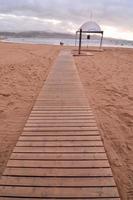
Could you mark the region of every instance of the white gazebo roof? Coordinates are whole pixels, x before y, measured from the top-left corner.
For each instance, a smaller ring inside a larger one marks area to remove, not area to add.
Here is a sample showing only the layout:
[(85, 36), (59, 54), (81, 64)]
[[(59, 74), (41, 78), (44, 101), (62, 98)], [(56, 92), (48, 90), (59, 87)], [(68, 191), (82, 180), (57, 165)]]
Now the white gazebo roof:
[(80, 30), (81, 28), (83, 32), (101, 32), (102, 31), (101, 28), (96, 22), (92, 21), (89, 21), (85, 23), (78, 29)]

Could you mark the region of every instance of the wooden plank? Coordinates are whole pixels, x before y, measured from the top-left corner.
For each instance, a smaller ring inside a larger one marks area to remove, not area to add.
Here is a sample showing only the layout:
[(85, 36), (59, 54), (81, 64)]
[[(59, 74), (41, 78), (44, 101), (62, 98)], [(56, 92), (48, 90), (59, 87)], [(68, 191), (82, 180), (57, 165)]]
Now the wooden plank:
[(65, 109), (69, 110), (70, 109), (74, 110), (77, 109), (82, 109), (80, 110), (88, 109), (86, 110), (91, 109), (92, 110), (90, 106), (86, 105), (88, 106), (66, 106), (62, 105), (58, 106), (52, 106), (54, 105), (50, 106), (35, 106), (34, 104), (33, 109), (39, 109), (44, 110), (42, 109), (48, 110), (46, 109), (51, 110), (59, 110), (57, 109), (61, 110)]
[[(54, 105), (56, 106), (61, 105), (61, 101), (63, 106), (64, 105), (70, 106), (69, 105), (71, 106), (76, 105), (81, 106), (86, 104), (87, 106), (87, 102), (88, 103), (86, 98), (78, 97), (79, 98), (75, 97), (71, 98), (70, 96), (66, 98), (66, 97), (63, 98), (61, 96), (54, 98), (50, 97), (46, 97), (42, 99), (36, 100), (35, 106), (44, 106), (42, 105), (47, 106)], [(50, 104), (51, 103), (53, 104)]]
[(87, 113), (89, 112), (85, 113), (32, 113), (31, 112), (30, 117), (39, 116), (45, 116), (43, 117), (47, 116), (46, 117), (50, 116), (54, 117), (52, 116), (57, 116), (58, 117), (59, 116), (63, 117), (67, 117), (71, 116), (69, 117), (74, 116), (72, 117), (79, 116), (79, 117), (86, 116), (93, 116), (91, 117), (95, 116), (91, 113)]
[(34, 107), (33, 106), (32, 111), (91, 111), (93, 110), (89, 107), (84, 107), (80, 108), (82, 107), (78, 107), (72, 108), (74, 107), (70, 108), (72, 107), (48, 107), (50, 108), (46, 107), (43, 107), (39, 106), (41, 107), (37, 106), (39, 107)]
[(57, 86), (51, 85), (53, 86), (48, 86), (44, 88), (45, 89), (41, 91), (38, 97), (38, 98), (45, 97), (48, 95), (52, 94), (54, 95), (58, 94), (56, 95), (61, 95), (61, 93), (64, 97), (66, 94), (66, 96), (70, 94), (74, 95), (78, 95), (80, 96), (82, 92), (83, 94), (83, 88), (82, 90), (79, 86), (79, 89), (76, 85), (71, 88), (68, 86), (63, 85), (62, 87), (59, 85), (55, 85)]
[(31, 176), (35, 177), (39, 176), (40, 177), (113, 177), (112, 172), (110, 168), (95, 168), (81, 169), (75, 168), (77, 169), (61, 168), (54, 168), (56, 169), (50, 168), (21, 168), (23, 167), (17, 168), (15, 167), (14, 169), (13, 167), (11, 168), (7, 167), (4, 172), (3, 174), (7, 176), (23, 176), (27, 177)]
[(39, 119), (33, 119), (35, 118), (27, 120), (27, 123), (32, 123), (30, 124), (35, 123), (40, 123), (40, 124), (44, 123), (48, 124), (49, 123), (60, 123), (58, 124), (65, 123), (65, 124), (69, 123), (72, 124), (70, 123), (74, 124), (72, 123), (95, 123), (97, 122), (93, 119), (82, 119), (84, 120), (80, 119), (41, 119), (43, 120)]
[(37, 132), (42, 131), (98, 131), (98, 128), (96, 127), (76, 127), (78, 126), (74, 127), (58, 127), (54, 126), (56, 127), (26, 127), (25, 126), (24, 131), (33, 131)]
[(47, 114), (65, 114), (63, 115), (68, 114), (80, 114), (78, 115), (83, 114), (93, 114), (93, 113), (92, 109), (88, 108), (87, 109), (85, 108), (70, 108), (72, 107), (64, 108), (57, 108), (59, 107), (55, 108), (50, 107), (52, 108), (46, 108), (39, 106), (41, 107), (37, 106), (39, 107), (33, 107), (32, 111), (30, 112), (33, 114), (41, 113), (44, 114), (42, 113)]
[(84, 93), (83, 88), (81, 88), (81, 85), (78, 85), (78, 88), (76, 84), (74, 85), (72, 85), (71, 89), (70, 86), (65, 84), (61, 85), (57, 84), (59, 85), (49, 85), (48, 87), (48, 85), (44, 88), (42, 89), (39, 95), (39, 97), (43, 97), (48, 96), (46, 95), (51, 93), (54, 94), (62, 95), (60, 94), (65, 95), (66, 93), (66, 95), (68, 94), (81, 95), (81, 93)]
[(98, 160), (82, 161), (83, 162), (79, 161), (51, 161), (35, 160), (9, 160), (7, 164), (8, 167), (24, 167), (41, 168), (105, 168), (110, 167), (109, 162), (106, 160)]
[(82, 111), (84, 110), (79, 111), (73, 110), (75, 111), (62, 110), (64, 111), (60, 110), (62, 111), (57, 111), (49, 110), (51, 111), (37, 110), (33, 110), (32, 109), (31, 114), (47, 114), (45, 115), (50, 114), (65, 114), (63, 115), (67, 114), (71, 114), (69, 115), (73, 114), (76, 115), (74, 114), (80, 115), (85, 114), (89, 115), (87, 114), (92, 114), (93, 116), (93, 112), (89, 110), (87, 111)]
[(47, 178), (41, 177), (19, 177), (7, 176), (3, 176), (0, 180), (0, 185), (2, 185), (9, 186), (7, 185), (14, 186), (33, 186), (40, 187), (38, 186), (47, 187), (93, 187), (116, 186), (113, 177), (96, 177), (92, 178), (92, 177), (81, 178), (77, 177), (73, 178), (69, 177), (62, 178), (60, 177), (56, 178), (52, 177), (51, 178), (45, 177)]
[(94, 120), (94, 116), (73, 116), (75, 117), (71, 116), (53, 116), (55, 117), (51, 116), (33, 116), (31, 117), (30, 115), (28, 120), (63, 120), (61, 121), (66, 120), (77, 120), (75, 121), (82, 120)]
[(99, 152), (104, 153), (105, 151), (104, 147), (15, 147), (13, 151), (14, 152), (39, 152), (37, 153), (41, 152), (39, 153), (43, 152), (41, 153), (46, 152), (65, 152), (63, 153), (68, 152), (66, 153), (70, 152), (75, 153), (77, 152), (80, 153), (78, 152), (83, 153), (98, 153), (96, 152), (101, 153)]
[(33, 108), (40, 108), (53, 109), (53, 108), (56, 109), (60, 109), (58, 108), (63, 109), (67, 109), (71, 108), (76, 109), (78, 108), (83, 109), (85, 108), (90, 109), (88, 108), (92, 109), (91, 108), (88, 104), (85, 106), (86, 105), (82, 106), (67, 106), (63, 105), (55, 106), (54, 105), (50, 106), (44, 106), (46, 105), (42, 106), (35, 106), (34, 104)]
[[(0, 197), (0, 200), (22, 200), (22, 198), (18, 198), (20, 197), (17, 198), (13, 197), (14, 198), (10, 197)], [(105, 198), (100, 198), (100, 200), (120, 200), (120, 198), (114, 198), (116, 199), (112, 198), (107, 198), (109, 199)], [(68, 198), (67, 199), (71, 200), (75, 200), (73, 199), (78, 200), (85, 200), (85, 198), (79, 198), (75, 197), (77, 198)], [(91, 200), (99, 200), (99, 198), (92, 198), (94, 199), (90, 198), (88, 199)], [(40, 200), (40, 198), (32, 198), (32, 200)], [(29, 200), (29, 198), (24, 198), (24, 200)], [(42, 199), (49, 200), (49, 198), (48, 198), (44, 198)], [(50, 200), (55, 200), (55, 198), (53, 199), (54, 198), (50, 198)], [(61, 198), (61, 200), (66, 200), (66, 197), (65, 199), (63, 199), (65, 198)]]
[[(76, 90), (76, 92), (72, 90), (70, 91), (69, 89), (67, 90), (64, 89), (64, 91), (59, 88), (60, 87), (56, 88), (58, 87), (53, 88), (53, 93), (52, 91), (52, 88), (50, 87), (49, 87), (51, 91), (46, 91), (45, 89), (44, 94), (39, 95), (37, 100), (41, 100), (49, 98), (50, 99), (54, 98), (52, 99), (61, 98), (61, 96), (64, 100), (65, 98), (67, 99), (70, 95), (70, 98), (74, 98), (79, 97), (81, 100), (81, 98), (85, 99), (85, 96), (82, 96), (85, 94), (81, 95), (83, 94), (80, 94), (84, 92), (79, 89), (78, 93)], [(59, 91), (54, 91), (57, 90)]]
[(25, 125), (25, 127), (39, 127), (37, 126), (42, 127), (53, 127), (51, 126), (56, 127), (54, 126), (59, 127), (69, 127), (67, 126), (72, 127), (94, 127), (98, 126), (96, 124), (96, 122), (92, 122), (88, 123), (89, 122), (85, 123), (87, 122), (74, 122), (76, 123), (70, 122), (66, 122), (68, 123), (64, 122), (62, 123), (58, 122), (54, 121), (56, 122), (48, 122), (50, 123), (42, 122), (44, 123), (38, 122), (31, 122), (33, 123), (27, 122)]
[(57, 105), (58, 106), (62, 104), (63, 105), (71, 106), (76, 105), (77, 105), (81, 106), (85, 104), (86, 103), (81, 100), (77, 102), (76, 103), (77, 99), (76, 99), (72, 101), (67, 101), (69, 100), (63, 101), (60, 100), (62, 99), (58, 100), (51, 100), (47, 99), (47, 100), (39, 102), (37, 102), (36, 101), (35, 106), (46, 106)]
[(23, 131), (21, 135), (24, 136), (24, 135), (26, 136), (30, 135), (28, 136), (98, 136), (100, 135), (98, 131), (81, 131), (83, 132), (79, 131), (61, 131), (57, 130), (59, 131), (44, 131), (38, 132), (40, 131), (35, 132), (29, 131)]
[(50, 136), (40, 136), (36, 135), (38, 136), (21, 136), (19, 137), (19, 141), (101, 141), (101, 137), (99, 136), (81, 136), (83, 135), (79, 136), (61, 136), (63, 135), (59, 136), (54, 135)]
[(82, 153), (75, 153), (77, 154), (73, 153), (69, 154), (68, 153), (64, 154), (63, 152), (63, 154), (59, 153), (40, 153), (42, 154), (34, 153), (12, 153), (10, 159), (27, 160), (25, 159), (30, 160), (107, 160), (107, 158), (106, 153), (90, 153), (86, 154)]
[(57, 147), (55, 146), (60, 147), (66, 147), (68, 146), (73, 147), (77, 146), (76, 147), (80, 146), (78, 147), (98, 147), (96, 146), (100, 147), (104, 145), (103, 144), (102, 141), (43, 141), (45, 142), (41, 141), (37, 141), (39, 142), (33, 141), (18, 141), (16, 145), (18, 147), (54, 147), (52, 146)]
[(96, 188), (92, 187), (85, 189), (87, 188), (61, 188), (63, 189), (58, 188), (54, 188), (32, 187), (20, 187), (14, 186), (16, 187), (6, 186), (0, 186), (0, 196), (5, 196), (19, 197), (35, 197), (39, 198), (43, 197), (56, 198), (60, 197), (61, 198), (68, 197), (66, 198), (79, 197), (95, 198), (98, 197), (119, 197), (119, 195), (116, 187), (102, 187)]
[[(77, 97), (85, 99), (85, 96), (82, 89), (81, 91), (79, 87), (79, 90), (75, 91), (68, 88), (68, 90), (65, 89), (65, 87), (63, 92), (63, 86), (62, 89), (58, 87), (59, 88), (55, 87), (53, 88), (49, 87), (51, 90), (51, 91), (49, 90), (48, 92), (45, 88), (44, 93), (43, 95), (43, 93), (38, 96), (38, 100), (42, 100), (47, 98), (52, 99), (52, 98), (55, 99), (60, 97), (64, 98), (68, 98), (70, 95), (70, 98), (75, 98)], [(53, 92), (52, 90), (53, 89)]]

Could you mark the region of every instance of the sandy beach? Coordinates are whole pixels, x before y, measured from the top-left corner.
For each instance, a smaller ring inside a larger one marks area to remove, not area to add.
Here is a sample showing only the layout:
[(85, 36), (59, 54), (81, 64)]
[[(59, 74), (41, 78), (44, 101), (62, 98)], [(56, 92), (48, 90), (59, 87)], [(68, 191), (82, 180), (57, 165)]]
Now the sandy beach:
[(87, 96), (95, 114), (99, 128), (100, 129), (105, 146), (111, 165), (114, 175), (117, 184), (121, 195), (123, 200), (129, 200), (133, 199), (133, 58), (132, 60), (133, 53), (133, 49), (123, 49), (107, 48), (102, 52), (90, 52), (94, 55), (90, 56), (85, 56), (75, 57), (76, 64), (83, 84), (85, 88)]
[[(118, 187), (123, 200), (132, 199), (133, 195), (133, 78), (132, 80), (133, 72), (133, 62), (132, 58), (133, 54), (133, 49), (106, 48), (103, 52), (91, 52), (93, 56), (76, 56), (74, 57), (80, 77), (85, 89), (86, 94), (95, 114), (97, 121), (105, 146), (114, 175)], [(2, 174), (10, 155), (27, 119), (31, 109), (38, 94), (45, 81), (51, 67), (60, 49), (58, 46), (34, 45), (18, 44), (0, 43), (0, 48), (1, 52), (0, 57), (0, 131), (0, 174)]]
[(54, 46), (34, 45), (18, 44), (0, 43), (0, 104), (0, 173), (1, 175), (15, 144), (21, 132), (32, 107), (41, 87), (42, 87), (54, 60), (57, 55), (59, 51), (60, 47)]

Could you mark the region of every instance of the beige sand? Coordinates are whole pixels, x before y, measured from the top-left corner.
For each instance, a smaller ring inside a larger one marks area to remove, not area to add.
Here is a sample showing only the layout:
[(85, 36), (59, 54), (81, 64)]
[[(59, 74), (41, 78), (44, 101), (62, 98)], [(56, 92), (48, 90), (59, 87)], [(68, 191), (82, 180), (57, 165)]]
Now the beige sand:
[(93, 56), (85, 56), (75, 57), (76, 62), (80, 75), (82, 81), (85, 87), (88, 98), (91, 104), (96, 116), (99, 127), (103, 137), (108, 156), (110, 160), (111, 164), (115, 177), (118, 186), (123, 200), (129, 199), (133, 199), (133, 49), (119, 49), (112, 48), (106, 49), (102, 52), (92, 52)]
[(59, 47), (53, 46), (35, 45), (13, 44), (8, 44), (0, 43), (0, 173), (1, 175), (4, 168), (12, 150), (20, 134), (34, 102), (48, 74), (51, 65), (54, 59), (59, 51)]
[[(133, 199), (133, 127), (132, 129), (133, 121), (133, 58), (132, 60), (133, 50), (129, 49), (105, 49), (104, 52), (91, 52), (93, 56), (87, 56), (75, 57), (76, 62), (81, 76), (81, 79), (85, 87), (87, 95), (95, 113), (99, 127), (101, 131), (105, 144), (106, 149), (108, 154), (115, 177), (117, 183), (121, 194), (124, 200), (129, 199)], [(8, 44), (0, 43), (0, 121), (0, 173), (2, 174), (4, 168), (12, 150), (22, 130), (26, 120), (30, 112), (32, 106), (46, 78), (52, 63), (58, 52), (60, 47), (46, 46), (40, 45)]]

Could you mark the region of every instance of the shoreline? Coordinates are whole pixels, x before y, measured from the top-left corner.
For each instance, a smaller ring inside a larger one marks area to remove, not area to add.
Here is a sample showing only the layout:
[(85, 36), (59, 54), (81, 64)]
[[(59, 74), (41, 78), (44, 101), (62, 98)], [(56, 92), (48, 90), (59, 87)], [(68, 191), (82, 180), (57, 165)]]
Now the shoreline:
[[(63, 46), (58, 45), (44, 44), (38, 44), (24, 43), (8, 42), (6, 42), (0, 41), (0, 44), (3, 44), (16, 45), (14, 44), (19, 45), (29, 45), (34, 46), (38, 47), (36, 46), (48, 47), (46, 46), (50, 47), (52, 47), (50, 46), (56, 47), (60, 49), (64, 48), (67, 49), (71, 49), (72, 53), (74, 51), (78, 51), (78, 47), (65, 45)], [(123, 47), (119, 46), (121, 47), (115, 46), (103, 46), (102, 49), (103, 51), (107, 49), (113, 50), (111, 49), (122, 50), (133, 50), (133, 47), (129, 47), (125, 46), (126, 47), (122, 46)], [(99, 49), (99, 47), (93, 46), (88, 47), (90, 48), (85, 48), (83, 47), (81, 51), (81, 52), (84, 51), (82, 52), (86, 51), (86, 52), (88, 51), (89, 52), (93, 51), (93, 47), (97, 52)]]
[[(14, 41), (10, 40), (12, 41), (1, 40), (0, 42), (4, 43), (17, 44), (22, 44), (37, 45), (47, 45), (60, 46), (60, 42), (58, 41), (62, 41), (64, 39), (60, 39), (58, 38), (57, 37), (58, 43), (57, 44), (57, 40), (55, 44), (54, 43), (46, 42), (47, 43), (43, 42), (45, 43), (41, 42), (36, 42), (30, 41), (31, 38), (29, 40), (29, 41)], [(101, 47), (106, 48), (126, 48), (130, 49), (128, 48), (132, 49), (133, 47), (133, 42), (131, 41), (132, 44), (130, 45), (123, 45), (107, 44), (103, 44), (103, 46)], [(75, 40), (74, 39), (70, 39), (73, 40), (73, 45), (71, 44), (68, 45), (67, 43), (66, 46), (64, 42), (64, 45), (66, 47), (73, 47), (73, 48), (75, 47), (74, 42), (75, 44)], [(90, 43), (89, 48), (93, 47), (97, 47), (99, 44), (98, 45), (94, 45)], [(84, 43), (83, 49), (86, 45)], [(42, 39), (40, 38), (40, 40), (44, 40)], [(36, 41), (36, 38), (32, 38), (35, 39)], [(49, 40), (51, 39), (49, 38), (48, 38)], [(39, 40), (38, 37), (37, 39)], [(78, 45), (77, 46), (78, 48)]]

